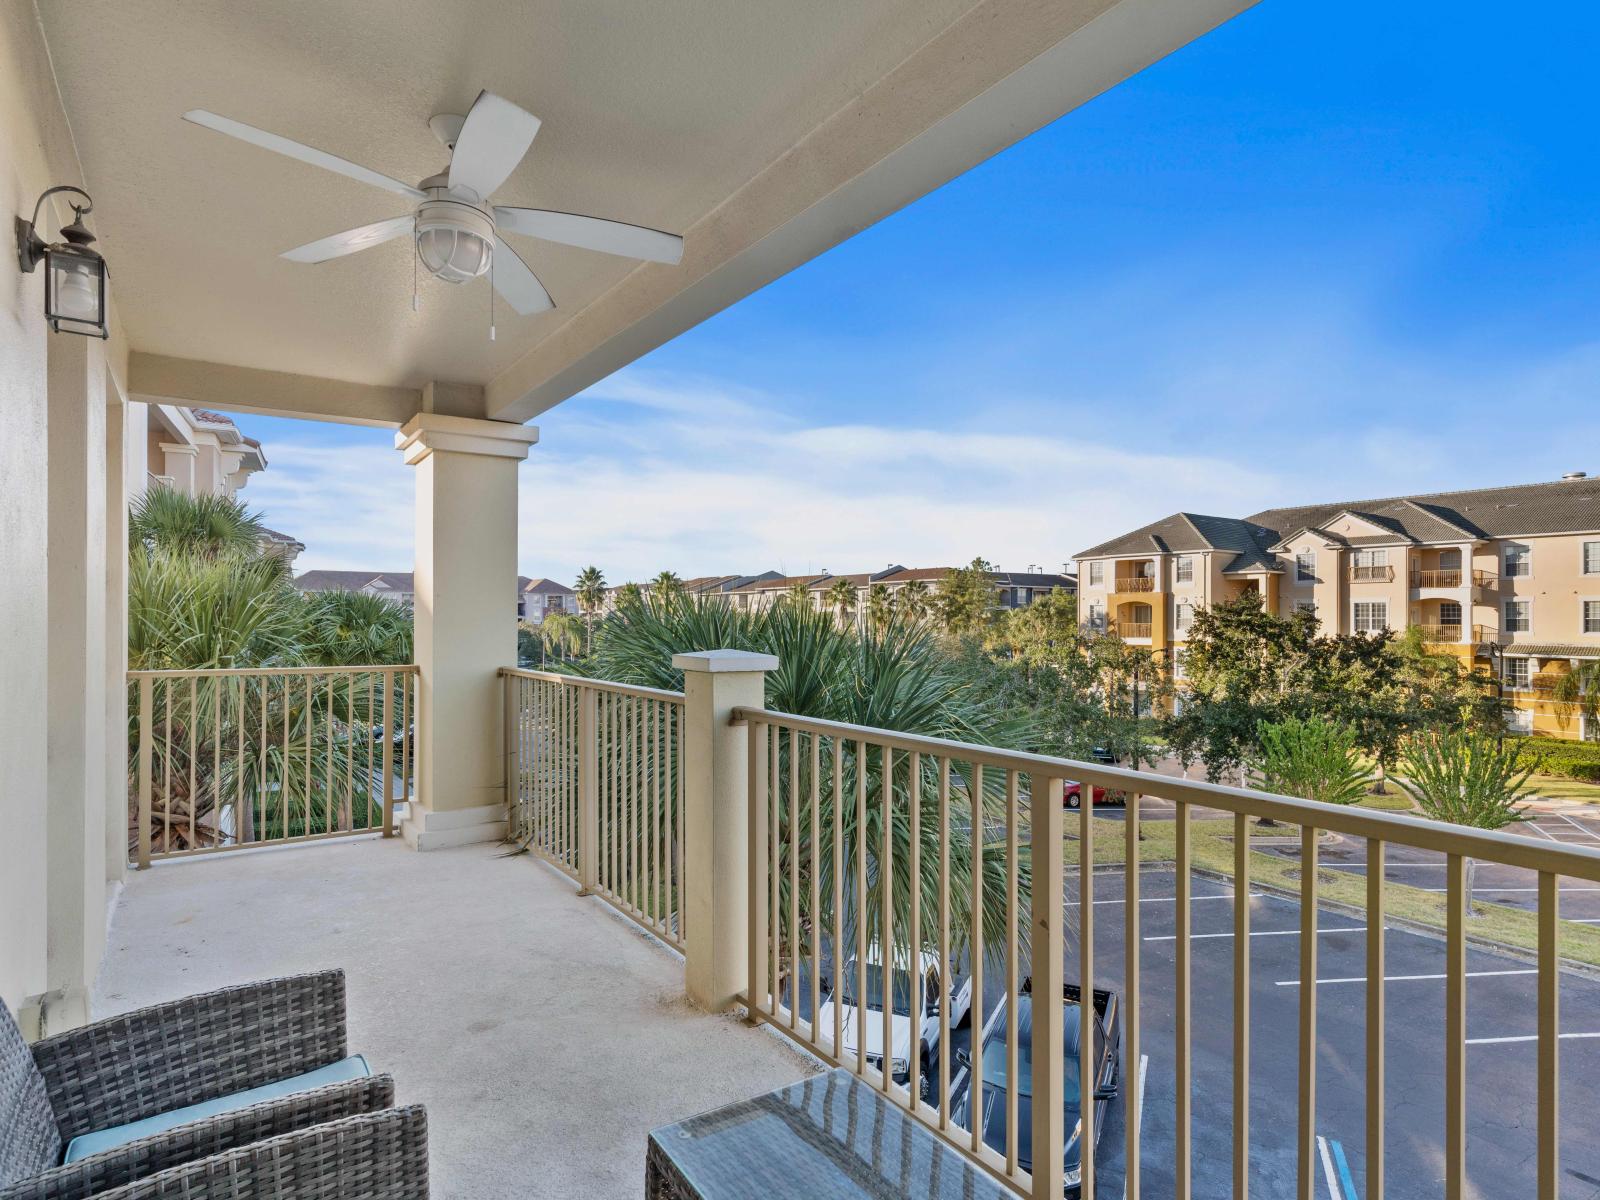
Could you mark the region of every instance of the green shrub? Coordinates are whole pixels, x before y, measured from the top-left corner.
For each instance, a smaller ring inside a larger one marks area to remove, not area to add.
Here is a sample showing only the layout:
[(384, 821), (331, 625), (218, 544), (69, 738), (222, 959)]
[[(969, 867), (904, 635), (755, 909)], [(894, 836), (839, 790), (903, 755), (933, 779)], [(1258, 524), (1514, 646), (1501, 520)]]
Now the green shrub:
[(1519, 739), (1518, 744), (1524, 747), (1530, 756), (1540, 758), (1540, 770), (1547, 774), (1589, 782), (1600, 782), (1600, 743), (1558, 738), (1533, 736)]

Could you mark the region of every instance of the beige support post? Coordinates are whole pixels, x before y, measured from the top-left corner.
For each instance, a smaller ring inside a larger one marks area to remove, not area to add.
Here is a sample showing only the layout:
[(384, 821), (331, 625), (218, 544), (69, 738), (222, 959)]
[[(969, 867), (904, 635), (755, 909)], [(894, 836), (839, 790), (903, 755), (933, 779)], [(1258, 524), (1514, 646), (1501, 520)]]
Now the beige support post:
[(716, 650), (675, 655), (671, 665), (685, 672), (685, 720), (682, 745), (685, 777), (685, 879), (687, 895), (686, 982), (691, 1002), (709, 1011), (724, 1011), (736, 1003), (748, 980), (748, 728), (730, 724), (735, 707), (764, 707), (764, 673), (777, 668), (778, 660), (770, 655), (730, 650)]
[(578, 755), (579, 817), (577, 860), (581, 896), (595, 893), (598, 881), (599, 799), (598, 712), (598, 690), (592, 687), (585, 687), (580, 690), (579, 703)]
[(501, 839), (506, 828), (504, 724), (497, 670), (516, 661), (517, 469), (538, 437), (537, 430), (524, 426), (423, 412), (413, 418), (396, 434), (396, 446), (417, 470), (414, 598), (416, 662), (420, 673), (416, 717), (418, 786), (401, 829), (412, 848), (427, 849)]

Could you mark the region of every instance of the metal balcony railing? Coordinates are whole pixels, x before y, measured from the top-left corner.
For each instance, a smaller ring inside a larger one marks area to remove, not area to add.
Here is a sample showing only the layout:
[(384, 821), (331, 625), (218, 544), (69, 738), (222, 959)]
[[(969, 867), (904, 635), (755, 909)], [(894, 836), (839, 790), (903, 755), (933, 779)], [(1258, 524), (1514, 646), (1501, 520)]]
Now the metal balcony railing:
[[(1256, 1144), (1292, 1144), (1299, 1197), (1318, 1187), (1319, 935), (1343, 930), (1322, 924), (1320, 850), (1324, 833), (1340, 834), (1365, 848), (1365, 930), (1386, 929), (1390, 888), (1384, 867), (1390, 845), (1442, 856), (1442, 1007), (1424, 1012), (1409, 998), (1400, 1021), (1435, 1020), (1444, 1037), (1445, 1075), (1424, 1101), (1439, 1106), (1444, 1124), (1427, 1160), (1448, 1195), (1467, 1195), (1468, 862), (1503, 864), (1534, 873), (1531, 1023), (1537, 1056), (1525, 1129), (1533, 1165), (1514, 1192), (1554, 1200), (1558, 1183), (1560, 938), (1557, 883), (1564, 876), (1600, 885), (1600, 850), (1111, 767), (741, 706), (712, 715), (711, 698), (506, 669), (509, 784), (516, 826), (536, 852), (648, 928), (695, 956), (729, 946), (684, 939), (676, 898), (680, 883), (693, 890), (713, 928), (721, 917), (682, 864), (710, 796), (731, 787), (740, 831), (738, 933), (745, 945), (740, 996), (749, 1016), (866, 1080), (986, 1172), (1035, 1200), (1059, 1200), (1068, 1185), (1096, 1195), (1097, 1106), (1080, 1104), (1081, 1181), (1065, 1174), (1063, 1008), (1032, 1005), (1031, 1172), (1023, 1168), (1016, 1092), (996, 1096), (1008, 1110), (1002, 1147), (992, 1148), (951, 1110), (952, 1015), (948, 1001), (925, 1007), (930, 980), (948, 990), (958, 967), (971, 972), (971, 1037), (967, 1069), (982, 1080), (984, 1055), (1003, 1047), (1016, 1077), (1018, 999), (1030, 978), (1032, 996), (1087, 995), (1112, 972), (1121, 983), (1122, 1153), (1128, 1197), (1140, 1197), (1144, 1149), (1137, 1071), (1145, 1007), (1173, 1013), (1175, 1124), (1149, 1151), (1169, 1155), (1180, 1195), (1189, 1195), (1197, 1122), (1231, 1124), (1234, 1191), (1242, 1195)], [(1252, 904), (1233, 901), (1227, 924), (1231, 948), (1232, 1106), (1195, 1105), (1195, 951), (1192, 819), (1197, 810), (1221, 811), (1231, 826), (1231, 897), (1252, 894), (1252, 818), (1282, 822), (1297, 842), (1298, 967), (1275, 966), (1297, 990), (1294, 1112), (1251, 1115)], [(1365, 1057), (1354, 1081), (1364, 1102), (1365, 1195), (1382, 1196), (1388, 1131), (1386, 986), (1367, 986), (1354, 1011), (1365, 1015)], [(1147, 917), (1141, 899), (1141, 795), (1169, 801), (1174, 887), (1171, 936), (1160, 939), (1172, 966), (1141, 971)], [(855, 996), (872, 995), (864, 972), (903, 962), (928, 965), (905, 973), (910, 1012), (931, 1014), (930, 1057), (872, 1049), (859, 1021), (884, 1020), (880, 1047), (893, 1048), (892, 1003), (848, 1016), (828, 993), (851, 970)], [(1067, 915), (1096, 912), (1096, 840), (1121, 839), (1120, 926), (1102, 971), (1103, 926)], [(1066, 782), (1131, 796), (1120, 828), (1095, 821), (1089, 804), (1068, 819), (1062, 805)], [(1365, 937), (1365, 980), (1386, 979), (1386, 937)], [(742, 728), (731, 762), (695, 761), (728, 728)], [(1099, 1079), (1095, 1038), (1083, 1037), (1076, 1078)], [(980, 1036), (999, 1002), (1007, 1008), (995, 1046)]]
[(132, 779), (130, 853), (141, 869), (154, 860), (281, 843), (381, 832), (392, 836), (394, 805), (414, 799), (418, 668), (412, 665), (129, 671)]
[(1155, 590), (1155, 579), (1151, 577), (1137, 576), (1122, 576), (1116, 578), (1114, 584), (1114, 591), (1126, 593), (1151, 592)]
[(1351, 565), (1350, 570), (1350, 580), (1355, 581), (1392, 581), (1395, 575), (1393, 565)]
[(1462, 570), (1457, 569), (1448, 569), (1414, 570), (1411, 574), (1411, 588), (1455, 588), (1462, 585)]

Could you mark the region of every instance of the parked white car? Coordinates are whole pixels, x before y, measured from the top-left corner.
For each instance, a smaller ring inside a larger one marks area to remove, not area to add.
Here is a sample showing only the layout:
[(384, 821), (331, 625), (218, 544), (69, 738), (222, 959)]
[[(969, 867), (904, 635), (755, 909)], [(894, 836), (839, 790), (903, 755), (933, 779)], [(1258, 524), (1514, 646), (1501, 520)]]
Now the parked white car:
[[(842, 1058), (852, 1058), (860, 1052), (861, 1014), (865, 1009), (865, 1054), (870, 1065), (880, 1066), (883, 1054), (883, 1015), (886, 992), (891, 998), (891, 1077), (899, 1082), (908, 1079), (912, 1052), (926, 1064), (930, 1047), (938, 1040), (941, 1000), (948, 996), (949, 980), (941, 987), (938, 955), (925, 951), (920, 956), (922, 1011), (913, 1016), (911, 1009), (913, 997), (912, 978), (906, 966), (898, 965), (890, 970), (890, 987), (886, 989), (880, 947), (871, 945), (866, 958), (864, 1005), (857, 1001), (858, 961), (853, 955), (831, 985), (818, 1014), (818, 1029), (832, 1033), (835, 1004), (840, 1010), (842, 1033)], [(970, 1009), (972, 979), (966, 978), (954, 990), (949, 1019), (952, 1029), (965, 1019)]]

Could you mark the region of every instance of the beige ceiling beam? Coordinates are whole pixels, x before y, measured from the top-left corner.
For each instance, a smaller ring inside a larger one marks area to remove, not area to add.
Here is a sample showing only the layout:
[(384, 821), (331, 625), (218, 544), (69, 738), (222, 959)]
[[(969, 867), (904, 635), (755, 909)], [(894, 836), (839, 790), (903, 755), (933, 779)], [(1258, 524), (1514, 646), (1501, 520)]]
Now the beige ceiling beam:
[[(129, 356), (128, 377), (130, 393), (140, 398), (193, 407), (374, 426), (398, 428), (424, 408), (425, 389), (382, 386), (171, 357), (135, 351)], [(452, 386), (447, 390), (451, 401), (448, 411), (460, 415), (482, 415), (478, 389), (463, 389)], [(457, 412), (457, 408), (476, 408), (474, 412)]]
[(487, 415), (501, 420), (528, 420), (942, 184), (1245, 10), (1257, 0), (984, 0), (797, 143), (685, 234), (685, 257), (680, 267), (642, 265), (510, 366), (487, 386)]

